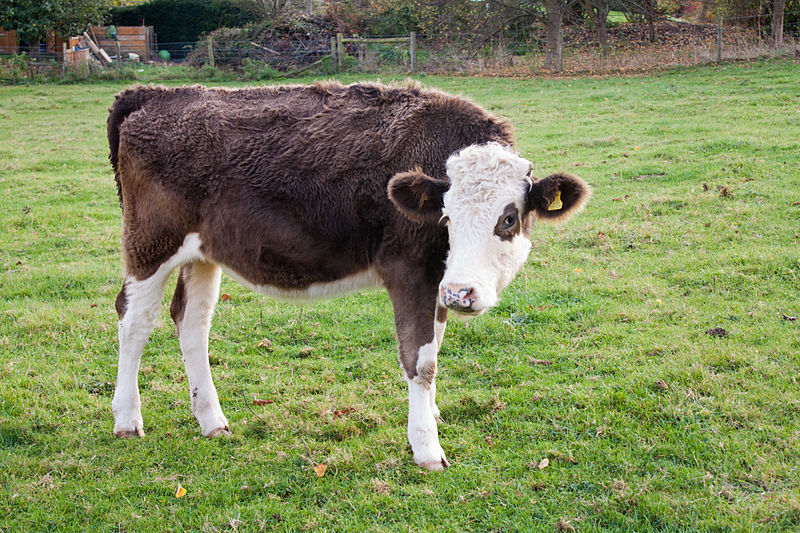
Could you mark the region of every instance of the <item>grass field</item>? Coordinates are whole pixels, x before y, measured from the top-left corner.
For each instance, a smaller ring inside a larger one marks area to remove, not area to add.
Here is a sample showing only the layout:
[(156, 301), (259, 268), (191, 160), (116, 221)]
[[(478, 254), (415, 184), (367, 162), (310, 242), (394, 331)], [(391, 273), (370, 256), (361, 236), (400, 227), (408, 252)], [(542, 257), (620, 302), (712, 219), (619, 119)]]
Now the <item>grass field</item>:
[[(565, 226), (538, 226), (529, 263), (495, 310), (467, 325), (450, 321), (439, 361), (440, 439), (453, 467), (435, 475), (414, 466), (406, 440), (406, 387), (397, 364), (390, 305), (384, 292), (372, 292), (301, 308), (264, 299), (224, 278), (211, 341), (212, 372), (234, 435), (207, 441), (192, 418), (175, 329), (166, 312), (146, 349), (140, 377), (146, 438), (129, 440), (113, 439), (110, 403), (116, 371), (116, 316), (113, 303), (121, 282), (118, 246), (121, 219), (104, 136), (107, 109), (122, 85), (0, 87), (0, 531), (81, 530), (558, 531), (787, 531), (800, 529), (800, 384), (800, 191), (800, 63), (788, 60), (674, 71), (650, 76), (602, 79), (422, 78), (424, 84), (467, 96), (515, 123), (520, 149), (541, 176), (559, 169), (575, 172), (596, 190), (586, 210)], [(313, 470), (319, 462), (329, 466), (321, 478)]]

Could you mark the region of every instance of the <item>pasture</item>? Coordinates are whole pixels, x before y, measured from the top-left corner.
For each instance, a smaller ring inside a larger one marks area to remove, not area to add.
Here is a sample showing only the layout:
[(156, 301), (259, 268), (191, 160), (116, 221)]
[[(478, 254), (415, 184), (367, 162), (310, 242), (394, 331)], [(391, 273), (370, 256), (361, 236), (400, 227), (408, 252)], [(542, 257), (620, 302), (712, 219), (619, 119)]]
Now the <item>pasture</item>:
[(579, 175), (595, 188), (586, 210), (564, 226), (537, 225), (530, 261), (494, 310), (466, 325), (450, 319), (439, 361), (440, 440), (453, 466), (442, 473), (428, 473), (413, 464), (406, 438), (407, 390), (397, 363), (390, 303), (384, 292), (370, 292), (303, 307), (268, 300), (224, 278), (211, 336), (212, 373), (233, 435), (205, 440), (192, 416), (175, 329), (168, 315), (169, 287), (160, 324), (145, 349), (140, 377), (146, 438), (119, 440), (112, 436), (111, 402), (117, 357), (115, 298), (121, 282), (118, 248), (120, 212), (107, 149), (105, 122), (114, 95), (126, 84), (0, 86), (0, 531), (64, 530), (343, 531), (783, 531), (800, 529), (800, 65), (793, 59), (678, 70), (640, 77), (551, 79), (421, 78), (424, 85), (467, 96), (515, 123), (519, 151), (534, 163), (535, 176), (563, 169)]

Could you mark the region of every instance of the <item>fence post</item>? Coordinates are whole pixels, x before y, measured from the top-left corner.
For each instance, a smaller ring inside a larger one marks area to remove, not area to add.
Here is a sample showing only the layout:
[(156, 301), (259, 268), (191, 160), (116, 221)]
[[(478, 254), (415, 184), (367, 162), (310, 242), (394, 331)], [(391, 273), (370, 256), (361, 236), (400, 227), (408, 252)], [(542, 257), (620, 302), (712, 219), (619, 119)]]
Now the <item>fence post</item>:
[(720, 15), (718, 18), (717, 47), (717, 62), (721, 62), (722, 36), (722, 18)]
[(411, 31), (410, 34), (410, 70), (412, 73), (415, 71), (416, 55), (416, 32)]
[(66, 42), (62, 42), (62, 78), (66, 76), (67, 54), (67, 44)]
[(338, 72), (337, 55), (336, 49), (337, 45), (336, 38), (331, 36), (330, 40), (331, 48), (331, 62), (334, 72)]
[(344, 45), (342, 41), (343, 37), (343, 33), (336, 33), (337, 57), (337, 63), (340, 70), (343, 66), (344, 54)]
[(209, 38), (208, 45), (208, 55), (209, 59), (208, 62), (211, 67), (215, 66), (214, 56), (213, 45), (213, 40), (210, 36)]

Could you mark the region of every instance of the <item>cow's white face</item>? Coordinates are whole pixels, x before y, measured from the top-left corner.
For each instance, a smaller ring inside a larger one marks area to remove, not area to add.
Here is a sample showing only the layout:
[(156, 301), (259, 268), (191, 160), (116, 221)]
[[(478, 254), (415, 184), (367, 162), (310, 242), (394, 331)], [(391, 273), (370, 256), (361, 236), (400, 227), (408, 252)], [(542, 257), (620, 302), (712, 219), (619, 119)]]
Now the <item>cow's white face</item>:
[(577, 177), (561, 173), (537, 180), (531, 176), (532, 165), (508, 146), (497, 143), (469, 146), (450, 156), (446, 162), (447, 181), (430, 177), (419, 169), (395, 175), (389, 182), (389, 195), (402, 214), (417, 222), (446, 224), (449, 232), (449, 249), (445, 273), (439, 287), (439, 303), (459, 314), (478, 315), (495, 305), (502, 291), (513, 279), (524, 264), (530, 251), (530, 233), (537, 218), (554, 221), (564, 220), (582, 208), (589, 195), (589, 187)]
[(496, 304), (503, 289), (508, 286), (527, 259), (531, 246), (529, 235), (536, 214), (527, 209), (527, 195), (532, 186), (531, 171), (532, 165), (509, 147), (495, 143), (467, 147), (449, 158), (446, 165), (450, 188), (444, 196), (443, 221), (448, 227), (450, 248), (446, 265), (446, 271), (439, 287), (439, 300), (442, 305), (452, 310), (468, 314), (480, 314)]

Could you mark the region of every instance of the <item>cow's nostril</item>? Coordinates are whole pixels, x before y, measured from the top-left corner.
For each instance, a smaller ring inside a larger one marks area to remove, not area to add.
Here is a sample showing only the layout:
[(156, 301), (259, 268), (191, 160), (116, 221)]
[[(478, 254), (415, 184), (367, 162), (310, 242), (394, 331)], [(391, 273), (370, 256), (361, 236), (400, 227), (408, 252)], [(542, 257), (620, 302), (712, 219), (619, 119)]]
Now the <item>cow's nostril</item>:
[(472, 309), (476, 301), (475, 291), (473, 287), (459, 284), (443, 284), (440, 288), (442, 299), (445, 306), (455, 310), (468, 310)]

